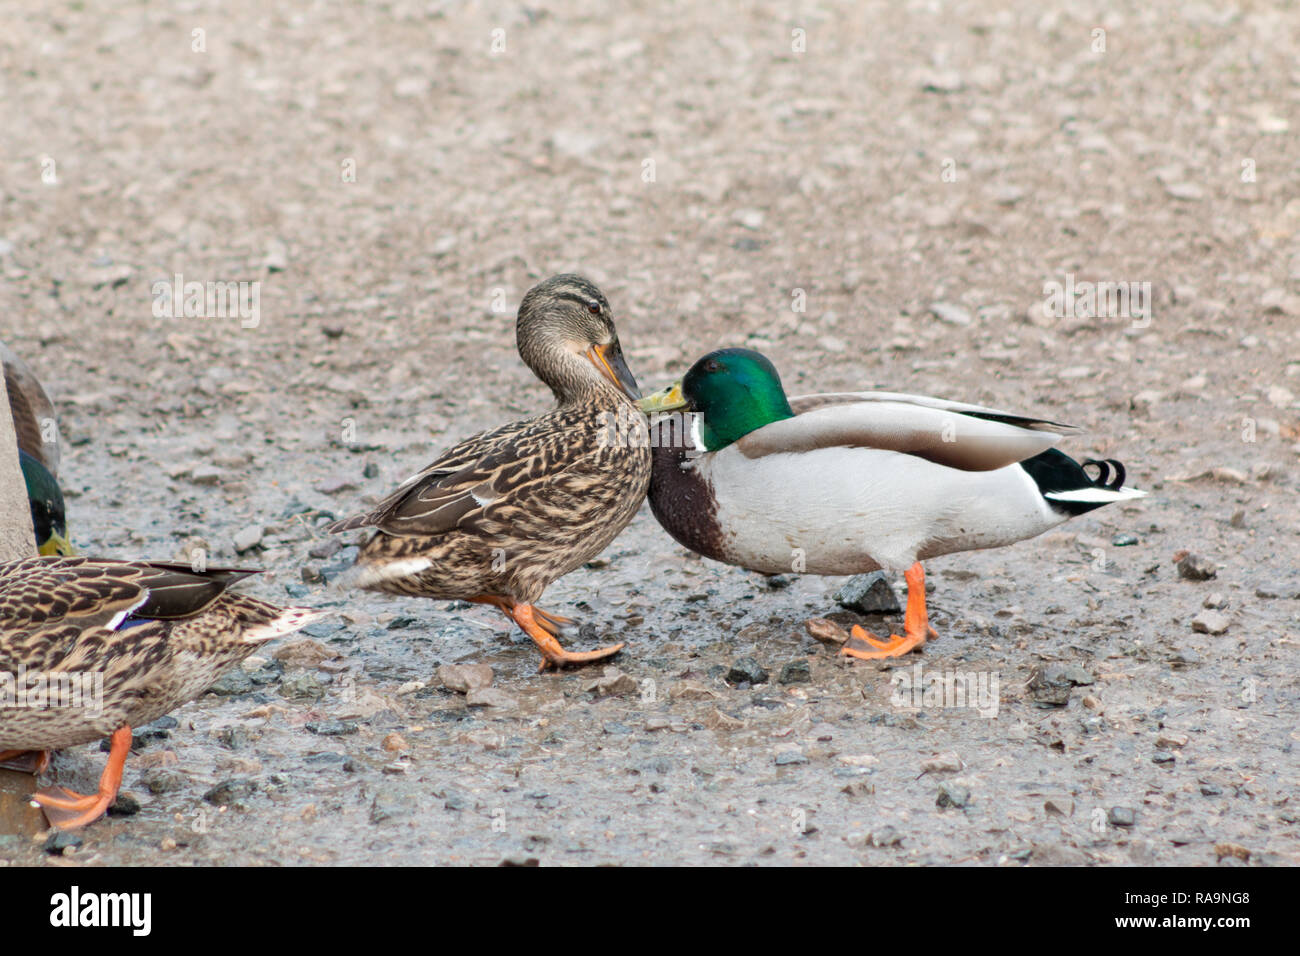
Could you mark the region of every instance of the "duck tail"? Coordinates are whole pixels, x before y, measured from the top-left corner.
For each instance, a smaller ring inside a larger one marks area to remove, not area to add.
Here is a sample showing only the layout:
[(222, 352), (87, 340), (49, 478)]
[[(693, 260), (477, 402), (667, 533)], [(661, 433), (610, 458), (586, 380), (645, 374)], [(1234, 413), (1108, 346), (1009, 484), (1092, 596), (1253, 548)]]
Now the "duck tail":
[[(1019, 463), (1035, 482), (1044, 498), (1056, 508), (1072, 515), (1078, 515), (1113, 502), (1145, 497), (1147, 492), (1124, 485), (1126, 470), (1122, 463), (1113, 459), (1098, 460), (1089, 458), (1080, 464), (1056, 449), (1050, 449)], [(1094, 478), (1087, 469), (1096, 467), (1097, 473)]]
[(329, 610), (300, 607), (274, 608), (277, 613), (268, 620), (246, 627), (240, 636), (241, 644), (257, 644), (292, 633), (330, 614)]

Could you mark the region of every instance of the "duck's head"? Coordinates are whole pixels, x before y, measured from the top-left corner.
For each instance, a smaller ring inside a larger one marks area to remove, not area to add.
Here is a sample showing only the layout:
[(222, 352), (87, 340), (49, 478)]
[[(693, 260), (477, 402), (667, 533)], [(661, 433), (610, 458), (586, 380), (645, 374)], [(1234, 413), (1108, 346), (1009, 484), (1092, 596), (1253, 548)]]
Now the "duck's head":
[(699, 359), (679, 382), (641, 400), (639, 407), (647, 414), (685, 409), (699, 416), (698, 439), (707, 451), (715, 451), (728, 445), (754, 430), (772, 422), (794, 417), (776, 369), (766, 357), (756, 351), (740, 348), (729, 348), (711, 352)]
[(37, 459), (20, 450), (20, 463), (26, 486), (39, 554), (44, 555), (56, 555), (71, 556), (75, 554), (67, 536), (65, 503), (56, 479)]
[(639, 388), (622, 354), (609, 305), (603, 293), (589, 280), (575, 274), (562, 274), (551, 277), (530, 289), (520, 304), (516, 329), (518, 350), (524, 361), (535, 374), (550, 387), (561, 403), (579, 400), (595, 389), (615, 389), (634, 402), (640, 398)]

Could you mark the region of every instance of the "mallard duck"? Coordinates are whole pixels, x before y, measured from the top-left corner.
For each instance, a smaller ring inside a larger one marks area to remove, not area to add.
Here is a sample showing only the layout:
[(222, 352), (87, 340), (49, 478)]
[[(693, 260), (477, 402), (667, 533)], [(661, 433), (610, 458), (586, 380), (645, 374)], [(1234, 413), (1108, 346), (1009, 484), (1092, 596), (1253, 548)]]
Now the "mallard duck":
[(18, 444), (21, 469), (28, 494), (38, 550), (42, 555), (71, 555), (73, 551), (67, 537), (65, 504), (57, 479), (61, 447), (51, 401), (29, 366), (0, 342), (0, 359), (3, 363), (6, 389)]
[(255, 571), (227, 569), (192, 570), (188, 565), (50, 556), (27, 558), (0, 564), (0, 762), (40, 772), (48, 763), (48, 752), (111, 737), (111, 751), (96, 794), (85, 796), (55, 786), (33, 794), (54, 825), (68, 830), (98, 820), (115, 800), (135, 726), (146, 724), (203, 693), (222, 673), (272, 638), (293, 632), (326, 613), (299, 607), (283, 608), (226, 589)]
[(756, 351), (730, 347), (699, 358), (681, 381), (639, 403), (648, 415), (686, 409), (690, 419), (650, 422), (655, 461), (649, 499), (657, 520), (681, 545), (716, 560), (769, 574), (798, 571), (832, 576), (879, 570), (903, 571), (908, 591), (903, 633), (883, 640), (856, 626), (842, 653), (862, 659), (896, 657), (921, 646), (930, 636), (922, 561), (948, 553), (1005, 546), (1037, 535), (1073, 517), (1112, 502), (1142, 497), (1145, 492), (1124, 486), (1125, 467), (1114, 460), (1077, 462), (1051, 447), (1070, 426), (977, 406), (912, 395), (877, 392), (836, 393), (787, 398), (774, 365)]
[(534, 606), (550, 583), (599, 554), (630, 521), (647, 493), (651, 464), (644, 419), (635, 409), (640, 392), (622, 354), (608, 302), (597, 287), (579, 275), (557, 275), (533, 287), (522, 299), (516, 323), (517, 348), (523, 361), (553, 392), (559, 407), (540, 417), (514, 422), (463, 440), (403, 483), (371, 511), (334, 522), (326, 532), (373, 527), (345, 584), (386, 593), (482, 603), (498, 607), (534, 641), (543, 656), (542, 669), (601, 660), (619, 652), (624, 643), (586, 652), (567, 652), (556, 639), (570, 620)]

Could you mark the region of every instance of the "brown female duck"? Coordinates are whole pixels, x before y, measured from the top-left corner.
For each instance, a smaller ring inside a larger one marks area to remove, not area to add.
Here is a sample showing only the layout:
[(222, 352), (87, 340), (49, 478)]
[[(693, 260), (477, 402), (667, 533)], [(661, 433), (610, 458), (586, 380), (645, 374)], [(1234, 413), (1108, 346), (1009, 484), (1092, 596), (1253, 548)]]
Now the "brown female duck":
[(634, 404), (640, 393), (623, 357), (606, 297), (592, 283), (578, 275), (554, 276), (531, 289), (521, 302), (516, 325), (517, 348), (525, 363), (554, 393), (559, 407), (539, 417), (511, 423), (464, 440), (398, 487), (373, 510), (328, 525), (330, 533), (366, 527), (377, 529), (362, 546), (350, 580), (354, 586), (389, 593), (492, 604), (504, 612), (535, 642), (543, 656), (542, 669), (599, 660), (619, 652), (623, 643), (589, 652), (566, 651), (555, 637), (570, 620), (534, 607), (548, 585), (600, 553), (630, 521), (647, 493), (651, 469), (646, 427)]
[(102, 816), (116, 797), (135, 726), (146, 724), (205, 692), (224, 671), (271, 639), (297, 630), (325, 613), (302, 608), (282, 608), (249, 596), (226, 591), (231, 584), (255, 572), (229, 569), (192, 570), (189, 566), (47, 555), (0, 563), (0, 762), (39, 772), (48, 764), (48, 752), (111, 736), (110, 756), (96, 793), (85, 797), (57, 786), (33, 795), (53, 824), (65, 829), (87, 825)]

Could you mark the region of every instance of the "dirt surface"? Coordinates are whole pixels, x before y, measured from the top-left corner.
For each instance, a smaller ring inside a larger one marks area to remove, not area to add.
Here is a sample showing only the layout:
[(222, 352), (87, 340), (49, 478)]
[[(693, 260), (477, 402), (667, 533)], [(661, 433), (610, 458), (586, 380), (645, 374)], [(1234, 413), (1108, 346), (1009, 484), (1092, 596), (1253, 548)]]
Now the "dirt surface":
[[(36, 836), (0, 836), (0, 864), (686, 863), (1237, 864), (1300, 862), (1297, 732), (1300, 512), (1296, 507), (1300, 369), (1300, 48), (1293, 11), (1264, 4), (1129, 5), (1098, 19), (1060, 3), (825, 3), (793, 19), (783, 5), (647, 5), (615, 16), (597, 3), (520, 4), (54, 3), (43, 8), (0, 2), (2, 337), (40, 372), (61, 413), (71, 534), (85, 553), (250, 564), (268, 569), (250, 590), (271, 599), (337, 608), (281, 661), (283, 642), (141, 741), (124, 780), (140, 811), (100, 821), (57, 857)], [(686, 555), (643, 510), (602, 559), (552, 586), (545, 606), (596, 625), (573, 646), (626, 638), (611, 697), (588, 689), (600, 672), (538, 675), (532, 646), (494, 610), (338, 593), (323, 584), (349, 552), (310, 558), (325, 517), (355, 510), (470, 432), (542, 409), (550, 399), (513, 352), (513, 309), (538, 278), (581, 270), (605, 289), (642, 388), (659, 387), (711, 347), (748, 344), (772, 357), (792, 393), (872, 386), (990, 404), (1082, 425), (1066, 452), (1120, 458), (1149, 499), (1101, 510), (1009, 550), (942, 557), (929, 566), (937, 641), (900, 666), (998, 677), (998, 714), (891, 701), (893, 667), (841, 661), (805, 633), (804, 620), (834, 612), (838, 578), (765, 579)], [(155, 282), (260, 281), (260, 318), (155, 316)], [(1044, 315), (1045, 284), (1072, 281), (1151, 282), (1150, 317)], [(435, 674), (454, 661), (490, 664), (502, 707), (470, 707)], [(88, 785), (105, 757), (90, 745), (57, 759), (60, 782)], [(1172, 560), (1186, 548), (1218, 568), (1211, 580), (1182, 579)], [(725, 680), (744, 656), (771, 672), (753, 688)], [(1227, 619), (1223, 634), (1193, 630), (1207, 600)], [(802, 660), (810, 680), (781, 684), (784, 665)]]

